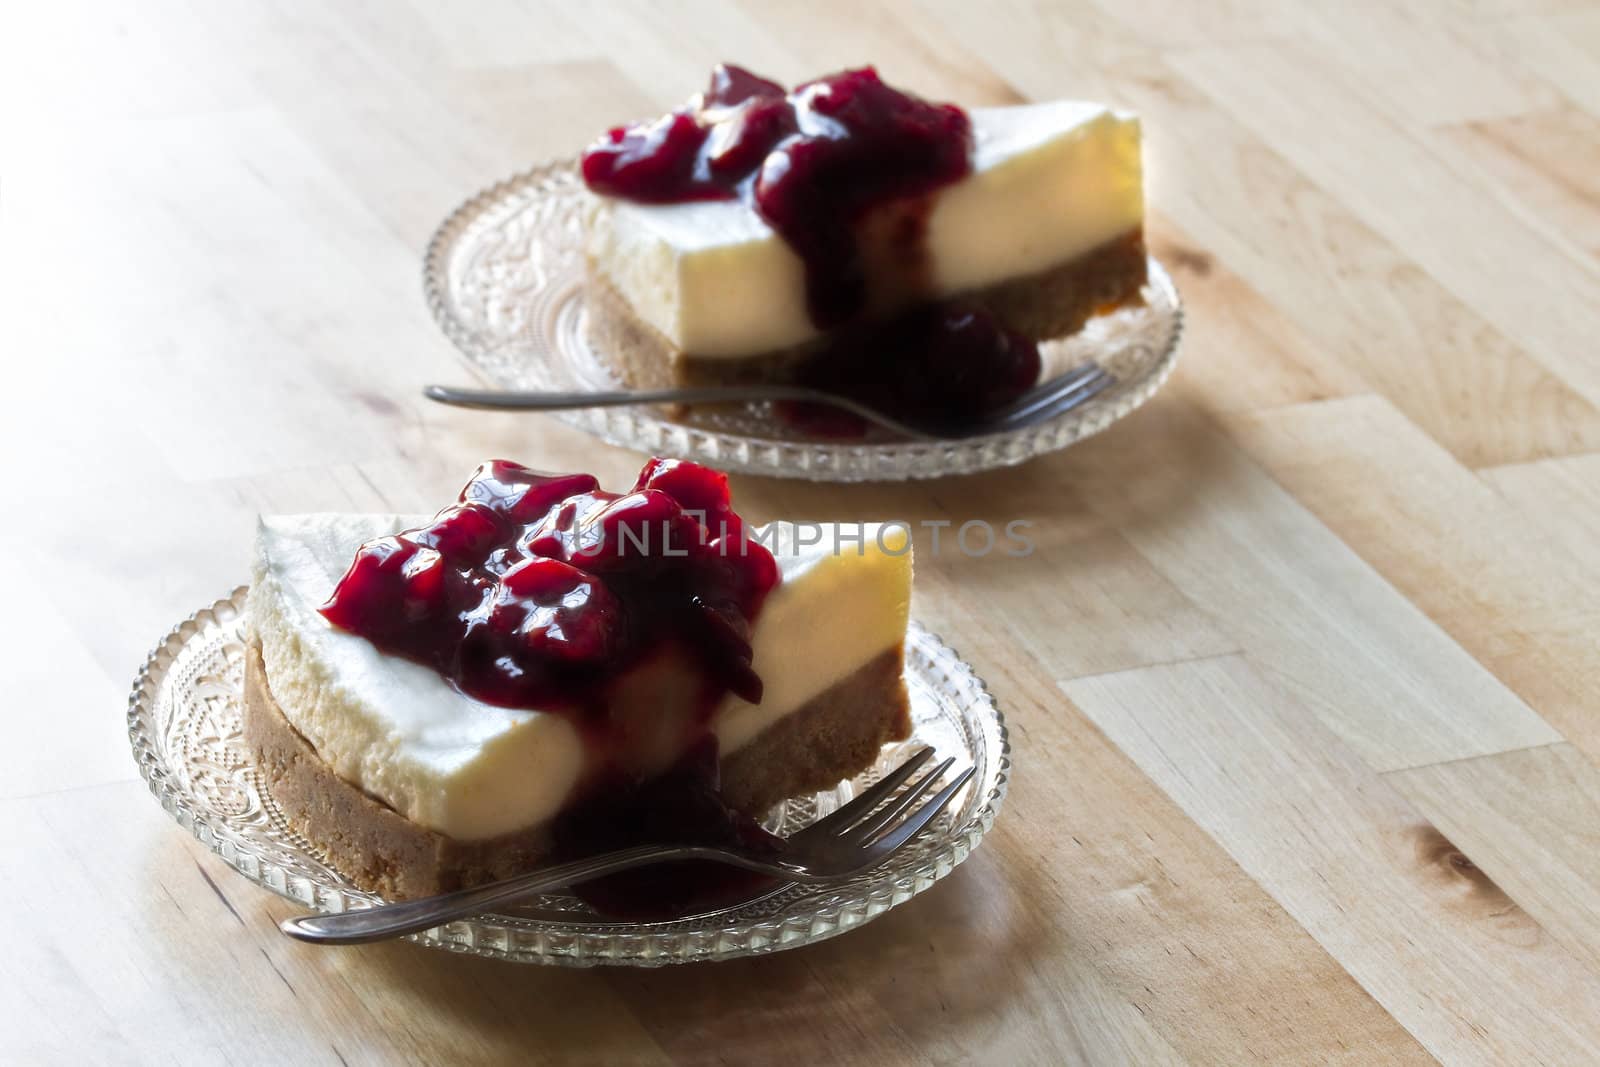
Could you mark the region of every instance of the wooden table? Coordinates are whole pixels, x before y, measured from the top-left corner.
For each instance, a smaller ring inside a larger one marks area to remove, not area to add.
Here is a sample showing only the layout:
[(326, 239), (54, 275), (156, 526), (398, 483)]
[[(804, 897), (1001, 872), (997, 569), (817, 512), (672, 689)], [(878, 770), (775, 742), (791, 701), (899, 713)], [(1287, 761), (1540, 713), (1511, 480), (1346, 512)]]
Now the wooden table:
[[(0, 345), (5, 358), (3, 584), (8, 742), (0, 748), (1, 1059), (10, 1062), (1028, 1062), (1600, 1062), (1600, 552), (1600, 6), (1580, 0), (1458, 0), (1404, 12), (1383, 0), (1337, 5), (1109, 0), (994, 12), (987, 3), (706, 3), (676, 14), (601, 4), (376, 5), (92, 4), (55, 0), (9, 13), (0, 44)], [(295, 907), (245, 882), (169, 821), (134, 775), (119, 713), (135, 666), (169, 624), (244, 580), (258, 511), (431, 508), (488, 454), (627, 479), (641, 459), (547, 420), (444, 411), (418, 397), (422, 382), (471, 378), (419, 299), (419, 252), (437, 221), (478, 187), (690, 93), (720, 57), (790, 80), (866, 59), (920, 92), (976, 104), (1083, 94), (1144, 113), (1153, 244), (1187, 296), (1191, 322), (1178, 376), (1150, 407), (1081, 447), (1002, 473), (923, 485), (845, 488), (740, 478), (736, 497), (753, 517), (1033, 519), (1032, 559), (924, 559), (914, 611), (980, 667), (1012, 723), (1018, 769), (1005, 812), (985, 846), (947, 882), (857, 933), (773, 958), (659, 971), (579, 972), (495, 964), (398, 945), (328, 952), (288, 942), (273, 927)]]

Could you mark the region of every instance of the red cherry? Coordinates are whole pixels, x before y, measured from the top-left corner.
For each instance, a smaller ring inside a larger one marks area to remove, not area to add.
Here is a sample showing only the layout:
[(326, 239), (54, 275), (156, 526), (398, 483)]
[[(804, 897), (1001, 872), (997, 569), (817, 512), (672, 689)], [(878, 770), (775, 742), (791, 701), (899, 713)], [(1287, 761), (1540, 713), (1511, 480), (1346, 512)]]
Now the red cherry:
[(576, 550), (581, 532), (581, 521), (602, 509), (614, 496), (601, 492), (592, 492), (567, 499), (549, 510), (540, 522), (525, 531), (521, 543), (524, 555), (566, 559)]
[(577, 532), (578, 547), (569, 554), (574, 562), (589, 570), (611, 569), (619, 565), (644, 568), (654, 562), (672, 558), (667, 552), (682, 552), (685, 541), (682, 535), (683, 515), (680, 505), (668, 494), (655, 490), (637, 490), (609, 503), (585, 522)]
[(493, 460), (480, 465), (459, 496), (461, 503), (479, 503), (522, 524), (535, 522), (557, 504), (569, 497), (595, 491), (599, 484), (594, 477), (586, 474), (554, 475), (537, 472), (518, 464), (502, 460)]
[(612, 649), (621, 612), (614, 597), (598, 579), (554, 558), (533, 558), (504, 575), (493, 615), (518, 618), (517, 630), (530, 653), (539, 656), (552, 656), (567, 662), (596, 662), (604, 659)]
[(408, 619), (415, 621), (435, 613), (444, 607), (449, 569), (440, 553), (433, 549), (419, 546), (402, 567), (402, 610)]
[(507, 598), (521, 599), (543, 604), (556, 602), (576, 588), (593, 583), (593, 579), (582, 571), (562, 561), (544, 558), (530, 558), (508, 571), (501, 579), (501, 586)]
[(410, 539), (419, 544), (435, 548), (448, 560), (474, 562), (479, 561), (504, 538), (501, 520), (493, 510), (481, 503), (465, 503), (442, 509), (430, 525), (410, 535)]
[(737, 65), (724, 63), (715, 66), (705, 98), (705, 106), (734, 106), (754, 98), (784, 100), (785, 90), (777, 83), (760, 77)]
[(441, 555), (432, 548), (422, 547), (400, 536), (380, 538), (363, 545), (326, 603), (318, 610), (328, 621), (340, 628), (368, 636), (396, 631), (442, 607), (445, 595), (445, 571)]
[(583, 153), (581, 168), (585, 183), (596, 191), (634, 199), (661, 202), (680, 198), (692, 186), (694, 165), (708, 132), (687, 111), (675, 111), (657, 120), (614, 129)]
[(796, 133), (793, 113), (784, 99), (754, 99), (746, 102), (725, 119), (714, 125), (706, 143), (707, 165), (713, 177), (740, 181), (757, 170), (765, 158), (781, 140)]
[(707, 529), (712, 537), (720, 536), (719, 523), (731, 516), (731, 495), (726, 474), (689, 461), (673, 459), (652, 458), (643, 468), (635, 485), (636, 490), (654, 490), (662, 492), (674, 499), (684, 511), (692, 513)]

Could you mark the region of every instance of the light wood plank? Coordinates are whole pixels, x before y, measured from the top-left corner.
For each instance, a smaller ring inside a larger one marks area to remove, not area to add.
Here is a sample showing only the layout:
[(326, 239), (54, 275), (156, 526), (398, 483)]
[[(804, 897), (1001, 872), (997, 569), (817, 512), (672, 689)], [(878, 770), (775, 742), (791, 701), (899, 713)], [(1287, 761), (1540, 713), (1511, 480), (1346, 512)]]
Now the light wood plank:
[[(1059, 460), (1100, 515), (1115, 526), (1182, 594), (1214, 611), (1220, 628), (1295, 693), (1374, 768), (1391, 769), (1553, 742), (1560, 736), (1209, 425), (1158, 401), (1146, 414)], [(1270, 613), (1259, 610), (1263, 602), (1277, 606)]]
[[(1560, 460), (1508, 466), (1482, 472), (1485, 479), (1525, 515), (1537, 516), (1542, 530), (1566, 547), (1569, 558), (1576, 558), (1593, 567), (1595, 545), (1600, 544), (1600, 455), (1584, 455)], [(1594, 583), (1581, 580), (1575, 591), (1583, 597), (1573, 599), (1586, 606), (1593, 606)], [(1566, 572), (1564, 559), (1557, 574)]]
[(1502, 190), (1501, 200), (1522, 217), (1577, 248), (1594, 261), (1600, 262), (1600, 149), (1600, 117), (1574, 108), (1563, 108), (1494, 121), (1476, 122), (1441, 132), (1461, 154)]
[(1500, 17), (1470, 26), (1470, 30), (1481, 40), (1495, 47), (1504, 61), (1515, 63), (1549, 81), (1591, 115), (1600, 117), (1600, 10), (1590, 3), (1549, 0), (1550, 12), (1529, 11), (1520, 7), (1520, 0), (1513, 0)]
[[(13, 603), (30, 605), (26, 626), (10, 624), (0, 629), (7, 644), (6, 699), (12, 714), (6, 716), (10, 734), (0, 751), (0, 797), (9, 798), (131, 778), (135, 772), (124, 737), (104, 724), (125, 701), (132, 676), (129, 662), (104, 666), (96, 661), (56, 600), (60, 587), (26, 564), (25, 546), (0, 537), (0, 584), (10, 592)], [(72, 746), (60, 743), (65, 736), (78, 739)]]
[(1382, 89), (1371, 94), (1372, 100), (1409, 127), (1507, 118), (1551, 107), (1560, 101), (1559, 93), (1533, 71), (1516, 64), (1501, 63), (1490, 34), (1478, 34), (1476, 26), (1445, 7), (1385, 4), (1380, 0), (1352, 0), (1337, 10), (1306, 8), (1297, 13), (1305, 21), (1297, 36), (1321, 46), (1317, 54), (1337, 65), (1346, 76)]
[[(1172, 159), (1173, 179), (1162, 201), (1166, 210), (1276, 305), (1288, 311), (1313, 342), (1328, 350), (1470, 466), (1562, 453), (1598, 445), (1595, 407), (1521, 350), (1516, 333), (1499, 331), (1351, 213), (1343, 203), (1310, 182), (1273, 149), (1170, 72), (1149, 84), (1130, 80), (1124, 92), (1152, 119), (1153, 152)], [(1227, 226), (1214, 223), (1220, 202), (1229, 203)]]
[[(1467, 883), (1437, 850), (1438, 832), (1322, 725), (1310, 706), (1244, 657), (1225, 657), (1072, 681), (1063, 689), (1189, 816), (1202, 826), (1432, 1053), (1447, 1062), (1584, 1062), (1600, 1056), (1600, 976), (1570, 955), (1488, 879), (1477, 875)], [(1484, 977), (1497, 974), (1492, 1002), (1483, 1000)]]
[(1385, 779), (1423, 814), (1477, 867), (1515, 900), (1575, 957), (1600, 972), (1600, 904), (1592, 888), (1600, 883), (1600, 769), (1573, 746), (1561, 744), (1385, 774)]
[(287, 941), (274, 926), (297, 907), (242, 881), (152, 805), (141, 782), (0, 802), (6, 845), (0, 852), (0, 901), (32, 935), (13, 939), (5, 965), (26, 989), (33, 1018), (9, 1014), (7, 1047), (20, 1056), (96, 1048), (114, 1059), (314, 1063), (455, 1060), (468, 1063), (576, 1052), (595, 1061), (664, 1062), (598, 975), (498, 966), (395, 944), (332, 953)]
[(1369, 387), (1337, 354), (1314, 342), (1297, 324), (1219, 260), (1159, 216), (1149, 221), (1146, 234), (1152, 252), (1172, 274), (1184, 298), (1185, 334), (1181, 358), (1171, 388), (1198, 407), (1213, 413), (1254, 410), (1367, 392)]
[[(1227, 0), (1205, 7), (1163, 4), (1157, 0), (1133, 0), (1127, 4), (1100, 1), (1094, 4), (1104, 18), (1114, 21), (1129, 35), (1163, 49), (1177, 49), (1210, 43), (1274, 39), (1294, 31), (1297, 19), (1284, 5), (1265, 0)], [(1082, 12), (1070, 11), (1075, 20)]]
[[(1313, 179), (1347, 203), (1361, 217), (1488, 320), (1519, 341), (1545, 367), (1593, 403), (1600, 403), (1600, 366), (1583, 355), (1589, 340), (1584, 309), (1600, 306), (1600, 272), (1497, 207), (1495, 197), (1461, 178), (1428, 138), (1409, 136), (1373, 104), (1379, 87), (1333, 71), (1317, 50), (1306, 46), (1270, 47), (1252, 45), (1191, 51), (1172, 58), (1173, 66)], [(1295, 137), (1308, 109), (1318, 115), (1318, 137)], [(1279, 91), (1263, 94), (1255, 87), (1262, 80)]]
[(1555, 540), (1538, 503), (1507, 500), (1466, 470), (1380, 398), (1365, 397), (1244, 415), (1228, 420), (1229, 431), (1260, 464), (1335, 533), (1564, 736), (1600, 759), (1600, 725), (1593, 714), (1594, 680), (1600, 676), (1600, 648), (1594, 637), (1600, 622), (1594, 594), (1600, 590), (1600, 559)]

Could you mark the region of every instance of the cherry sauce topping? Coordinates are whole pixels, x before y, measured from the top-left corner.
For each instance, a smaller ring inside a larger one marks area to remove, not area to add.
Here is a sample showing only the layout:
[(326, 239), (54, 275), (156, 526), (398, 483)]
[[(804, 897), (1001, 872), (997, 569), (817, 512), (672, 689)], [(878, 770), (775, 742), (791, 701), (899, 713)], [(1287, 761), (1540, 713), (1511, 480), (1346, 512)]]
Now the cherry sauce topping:
[(628, 494), (604, 493), (591, 475), (546, 475), (499, 459), (481, 465), (453, 505), (439, 512), (429, 524), (364, 544), (321, 612), (332, 624), (368, 639), (382, 650), (431, 666), (465, 694), (488, 703), (564, 712), (603, 728), (611, 682), (662, 649), (675, 648), (699, 665), (707, 691), (718, 701), (726, 691), (758, 702), (762, 684), (751, 668), (750, 626), (779, 573), (770, 552), (750, 540), (730, 504), (726, 475), (682, 460), (651, 459)]

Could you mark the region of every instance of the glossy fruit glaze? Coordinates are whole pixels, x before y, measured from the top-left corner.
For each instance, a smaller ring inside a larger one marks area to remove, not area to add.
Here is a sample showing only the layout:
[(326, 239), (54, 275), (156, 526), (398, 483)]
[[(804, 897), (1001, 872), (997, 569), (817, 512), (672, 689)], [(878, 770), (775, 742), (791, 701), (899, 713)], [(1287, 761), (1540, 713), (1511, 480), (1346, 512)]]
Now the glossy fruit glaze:
[(952, 105), (931, 103), (885, 85), (871, 66), (804, 83), (790, 92), (737, 66), (717, 66), (706, 92), (658, 120), (614, 128), (583, 154), (582, 175), (591, 189), (604, 195), (655, 204), (740, 198), (748, 202), (800, 257), (805, 267), (809, 313), (818, 329), (831, 329), (860, 315), (869, 305), (869, 281), (857, 230), (869, 214), (891, 205), (914, 206), (896, 218), (893, 239), (898, 257), (913, 261), (920, 255), (927, 204), (916, 210), (914, 201), (966, 176), (971, 170), (972, 132), (967, 113)]
[(433, 667), (464, 694), (488, 703), (566, 713), (592, 729), (605, 729), (614, 682), (636, 665), (664, 653), (680, 654), (698, 670), (705, 716), (728, 691), (757, 703), (762, 685), (751, 667), (750, 626), (780, 574), (769, 551), (749, 539), (730, 502), (726, 475), (692, 463), (660, 458), (648, 461), (630, 492), (603, 492), (592, 475), (546, 475), (501, 459), (481, 465), (453, 504), (424, 526), (363, 544), (321, 612), (333, 625), (366, 638), (382, 650)]

